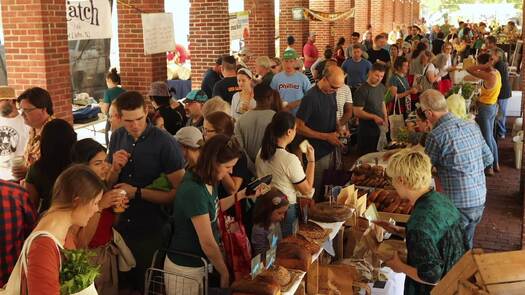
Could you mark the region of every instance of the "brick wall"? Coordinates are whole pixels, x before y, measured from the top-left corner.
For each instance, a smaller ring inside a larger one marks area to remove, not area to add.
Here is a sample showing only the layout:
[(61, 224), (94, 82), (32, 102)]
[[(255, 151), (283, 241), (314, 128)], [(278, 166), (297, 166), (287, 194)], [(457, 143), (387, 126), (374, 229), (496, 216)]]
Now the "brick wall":
[[(523, 149), (522, 158), (521, 174), (520, 181), (520, 192), (522, 193), (523, 203), (523, 212), (522, 219), (523, 217), (522, 228), (522, 249), (525, 249), (525, 180), (525, 148)], [(521, 68), (521, 72), (520, 76), (521, 80), (522, 100), (521, 113), (523, 114), (525, 107), (525, 68), (522, 64)], [(525, 4), (523, 7), (522, 20), (522, 24), (525, 19)], [(522, 52), (522, 61), (525, 60), (525, 49)], [(522, 36), (524, 43), (525, 41), (525, 33)], [(523, 124), (523, 129), (525, 134), (525, 124)]]
[[(309, 26), (309, 31), (317, 33), (316, 40), (316, 45), (321, 55), (323, 51), (324, 53), (324, 48), (328, 45), (333, 47), (335, 45), (334, 36), (335, 33), (333, 29), (334, 22), (318, 21), (310, 21)], [(309, 8), (313, 10), (318, 11), (329, 13), (333, 13), (335, 8), (334, 0), (309, 0)]]
[(280, 49), (281, 56), (287, 46), (287, 37), (290, 35), (294, 36), (295, 40), (295, 44), (293, 48), (300, 54), (302, 53), (302, 46), (306, 43), (309, 30), (309, 21), (306, 20), (296, 21), (292, 19), (292, 8), (300, 8), (309, 7), (309, 0), (281, 0), (280, 4), (279, 25)]
[(412, 25), (413, 23), (410, 18), (411, 12), (411, 7), (409, 1), (411, 0), (404, 0), (403, 7), (404, 11), (403, 15), (404, 23), (408, 25)]
[(383, 31), (389, 33), (394, 27), (394, 1), (392, 0), (383, 0), (383, 22), (382, 20), (383, 26)]
[(412, 7), (412, 14), (413, 20), (418, 20), (420, 17), (420, 1), (418, 0), (413, 0)]
[(57, 117), (65, 119), (72, 123), (71, 107), (72, 95), (69, 62), (69, 57), (67, 37), (67, 26), (65, 17), (66, 3), (62, 0), (30, 0), (22, 1), (2, 0), (2, 16), (5, 39), (6, 63), (8, 80), (8, 84), (16, 89), (17, 96), (27, 88), (37, 86), (47, 89), (53, 98), (54, 111)]
[[(167, 76), (166, 59), (166, 54), (162, 53), (151, 55), (144, 55), (144, 49), (142, 29), (141, 13), (126, 5), (122, 5), (119, 1), (118, 12), (119, 27), (118, 25), (119, 43), (120, 69), (123, 87), (129, 90), (139, 91), (145, 96), (149, 90), (151, 83), (158, 80), (166, 80)], [(148, 13), (164, 12), (164, 0), (137, 0), (132, 2), (134, 7)]]
[[(333, 30), (335, 37), (334, 42), (336, 43), (340, 37), (344, 37), (347, 42), (345, 46), (348, 46), (348, 43), (351, 37), (351, 34), (354, 30), (354, 18), (350, 18), (347, 20), (339, 20), (333, 24)], [(343, 12), (348, 10), (354, 7), (353, 0), (334, 0), (334, 12)]]
[(355, 0), (355, 6), (354, 29), (362, 35), (366, 30), (367, 25), (371, 22), (369, 17), (370, 13), (370, 9), (369, 0)]
[(263, 56), (275, 56), (275, 23), (274, 4), (274, 0), (245, 0), (244, 3), (245, 10), (250, 12), (249, 23), (250, 36), (245, 41), (253, 56), (248, 65), (251, 67), (254, 63), (256, 57)]
[(394, 0), (394, 23), (397, 25), (401, 25), (404, 23), (403, 20), (403, 7), (401, 1), (403, 0)]
[(217, 57), (222, 54), (228, 54), (230, 51), (228, 0), (216, 0), (212, 1), (206, 0), (191, 0), (190, 15), (190, 38), (189, 36), (192, 64), (192, 88), (200, 88), (201, 83), (204, 72), (213, 65)]
[(383, 0), (370, 0), (370, 22), (372, 26), (372, 30), (373, 36), (375, 36), (383, 32), (384, 30), (384, 26), (383, 28), (384, 22), (383, 18), (384, 16), (384, 5)]

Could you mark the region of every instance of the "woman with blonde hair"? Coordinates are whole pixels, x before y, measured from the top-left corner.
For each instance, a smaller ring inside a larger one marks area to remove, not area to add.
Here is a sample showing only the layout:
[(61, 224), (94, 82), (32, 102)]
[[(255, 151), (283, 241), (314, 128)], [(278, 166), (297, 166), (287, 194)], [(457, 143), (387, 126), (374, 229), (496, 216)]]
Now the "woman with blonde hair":
[(389, 161), (386, 172), (392, 180), (392, 184), (400, 196), (409, 200), (413, 210), (405, 228), (382, 221), (374, 222), (387, 230), (406, 239), (407, 251), (407, 261), (403, 263), (396, 252), (392, 259), (385, 262), (391, 269), (397, 272), (406, 274), (404, 294), (415, 294), (422, 295), (430, 293), (434, 285), (438, 283), (462, 256), (466, 252), (466, 248), (460, 223), (460, 213), (448, 197), (436, 192), (431, 186), (432, 176), (431, 172), (432, 166), (430, 159), (424, 152), (410, 149), (405, 149), (393, 155)]
[(218, 96), (215, 96), (205, 102), (202, 108), (202, 112), (203, 118), (214, 112), (219, 111), (223, 112), (229, 115), (231, 115), (231, 108), (230, 104)]

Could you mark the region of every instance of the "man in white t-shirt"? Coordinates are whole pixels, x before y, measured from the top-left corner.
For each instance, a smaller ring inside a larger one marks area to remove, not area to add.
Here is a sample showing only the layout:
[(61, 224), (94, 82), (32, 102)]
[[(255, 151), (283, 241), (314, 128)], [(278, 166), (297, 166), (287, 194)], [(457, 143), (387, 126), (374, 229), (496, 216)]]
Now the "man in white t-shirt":
[(14, 179), (11, 170), (10, 160), (16, 156), (24, 156), (24, 149), (28, 140), (29, 132), (29, 127), (24, 122), (24, 120), (16, 108), (16, 100), (15, 91), (13, 88), (5, 86), (0, 86), (0, 179), (6, 180), (10, 180)]

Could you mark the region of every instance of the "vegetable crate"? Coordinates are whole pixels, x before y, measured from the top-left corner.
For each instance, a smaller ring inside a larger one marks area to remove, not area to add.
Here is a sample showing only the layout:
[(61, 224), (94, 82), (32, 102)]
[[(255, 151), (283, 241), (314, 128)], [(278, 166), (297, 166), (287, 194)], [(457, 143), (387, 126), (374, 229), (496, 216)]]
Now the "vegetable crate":
[(487, 294), (496, 295), (501, 294), (510, 295), (525, 294), (525, 250), (517, 251), (494, 253), (484, 253), (479, 249), (475, 249), (466, 253), (430, 293), (433, 295), (460, 295)]
[[(203, 295), (208, 295), (208, 275), (207, 270), (201, 280), (199, 280), (192, 277), (170, 271), (165, 270), (163, 266), (166, 255), (168, 251), (164, 250), (157, 250), (154, 255), (151, 266), (146, 270), (145, 279), (145, 295), (169, 295), (173, 294), (182, 295), (192, 295), (196, 294)], [(208, 270), (208, 265), (206, 259), (189, 254), (179, 252), (175, 252), (181, 255), (185, 255), (199, 258), (203, 261), (204, 269)], [(170, 253), (175, 253), (174, 251), (170, 251)]]

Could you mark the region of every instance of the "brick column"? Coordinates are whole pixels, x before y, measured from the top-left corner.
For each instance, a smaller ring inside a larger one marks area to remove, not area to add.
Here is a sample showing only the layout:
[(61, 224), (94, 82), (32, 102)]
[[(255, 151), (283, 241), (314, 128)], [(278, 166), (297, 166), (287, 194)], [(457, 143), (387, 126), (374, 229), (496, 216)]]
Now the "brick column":
[(388, 33), (395, 27), (393, 26), (398, 24), (394, 24), (394, 0), (383, 0), (383, 31), (387, 33)]
[(413, 23), (410, 18), (411, 11), (411, 7), (409, 1), (410, 0), (404, 0), (403, 7), (404, 11), (403, 15), (404, 23), (408, 25), (412, 25)]
[(191, 0), (190, 5), (190, 34), (189, 38), (192, 69), (192, 88), (200, 88), (203, 75), (207, 69), (213, 65), (217, 57), (222, 54), (229, 54), (230, 50), (229, 21), (228, 4), (228, 0), (217, 0), (213, 1), (201, 0)]
[[(344, 37), (347, 43), (346, 46), (348, 46), (348, 43), (351, 37), (351, 33), (354, 31), (354, 18), (350, 18), (347, 20), (339, 20), (334, 23), (333, 27), (334, 35), (335, 33), (334, 43), (336, 43), (340, 37)], [(347, 11), (353, 7), (354, 0), (335, 0), (334, 7), (335, 12), (340, 12)]]
[(404, 24), (403, 19), (403, 9), (401, 1), (403, 0), (393, 0), (394, 2), (394, 21), (396, 25), (400, 25), (400, 26)]
[[(321, 56), (324, 51), (325, 46), (329, 45), (333, 47), (335, 42), (334, 39), (333, 22), (319, 21), (310, 21), (309, 28), (311, 32), (317, 32), (316, 40), (316, 44)], [(309, 8), (313, 10), (329, 13), (334, 12), (335, 5), (334, 0), (309, 0)]]
[(366, 30), (367, 25), (371, 22), (369, 17), (370, 13), (370, 9), (369, 0), (355, 0), (355, 4), (354, 5), (355, 9), (354, 26), (355, 31), (359, 32), (362, 35)]
[(383, 32), (384, 18), (383, 20), (384, 14), (384, 9), (383, 0), (370, 0), (370, 22), (372, 26), (372, 30), (373, 36), (375, 36)]
[(37, 86), (47, 89), (50, 93), (53, 100), (54, 112), (56, 116), (72, 122), (71, 106), (72, 98), (72, 90), (69, 63), (67, 25), (65, 16), (66, 4), (64, 0), (37, 0), (23, 1), (1, 0), (3, 25), (5, 38), (6, 63), (8, 80), (8, 85), (16, 89), (17, 95), (27, 88)]
[(118, 15), (119, 25), (118, 27), (119, 41), (120, 70), (123, 87), (129, 90), (134, 90), (146, 95), (149, 90), (151, 83), (158, 80), (166, 80), (167, 76), (166, 59), (166, 53), (161, 53), (150, 55), (144, 55), (144, 46), (143, 42), (141, 13), (135, 9), (141, 10), (146, 13), (153, 13), (164, 12), (164, 0), (135, 0), (132, 5), (137, 9), (118, 3)]
[(245, 41), (247, 46), (253, 55), (248, 66), (254, 65), (255, 58), (261, 56), (267, 56), (271, 57), (275, 56), (275, 23), (274, 4), (274, 0), (245, 0), (244, 3), (245, 10), (250, 12), (249, 23), (250, 36)]
[(420, 17), (420, 0), (413, 0), (412, 5), (412, 17), (414, 21), (419, 19)]
[[(520, 192), (522, 193), (523, 203), (522, 238), (522, 249), (525, 249), (525, 180), (525, 148), (523, 149), (522, 158), (521, 174), (520, 181)], [(521, 69), (520, 80), (521, 78), (521, 90), (525, 90), (525, 67), (522, 66)], [(525, 91), (522, 92), (522, 98), (521, 113), (523, 114), (525, 107)], [(522, 21), (525, 20), (525, 6), (523, 6)], [(525, 50), (522, 50), (522, 60), (525, 60)], [(524, 43), (525, 41), (525, 33), (522, 36)], [(523, 129), (525, 133), (525, 124), (523, 124)]]
[(302, 53), (302, 46), (306, 43), (309, 31), (309, 21), (305, 20), (297, 21), (293, 20), (292, 15), (292, 8), (302, 8), (309, 7), (309, 0), (281, 0), (280, 3), (279, 26), (280, 48), (280, 57), (287, 46), (287, 37), (290, 35), (294, 36), (295, 40), (295, 44), (293, 48), (301, 55)]

